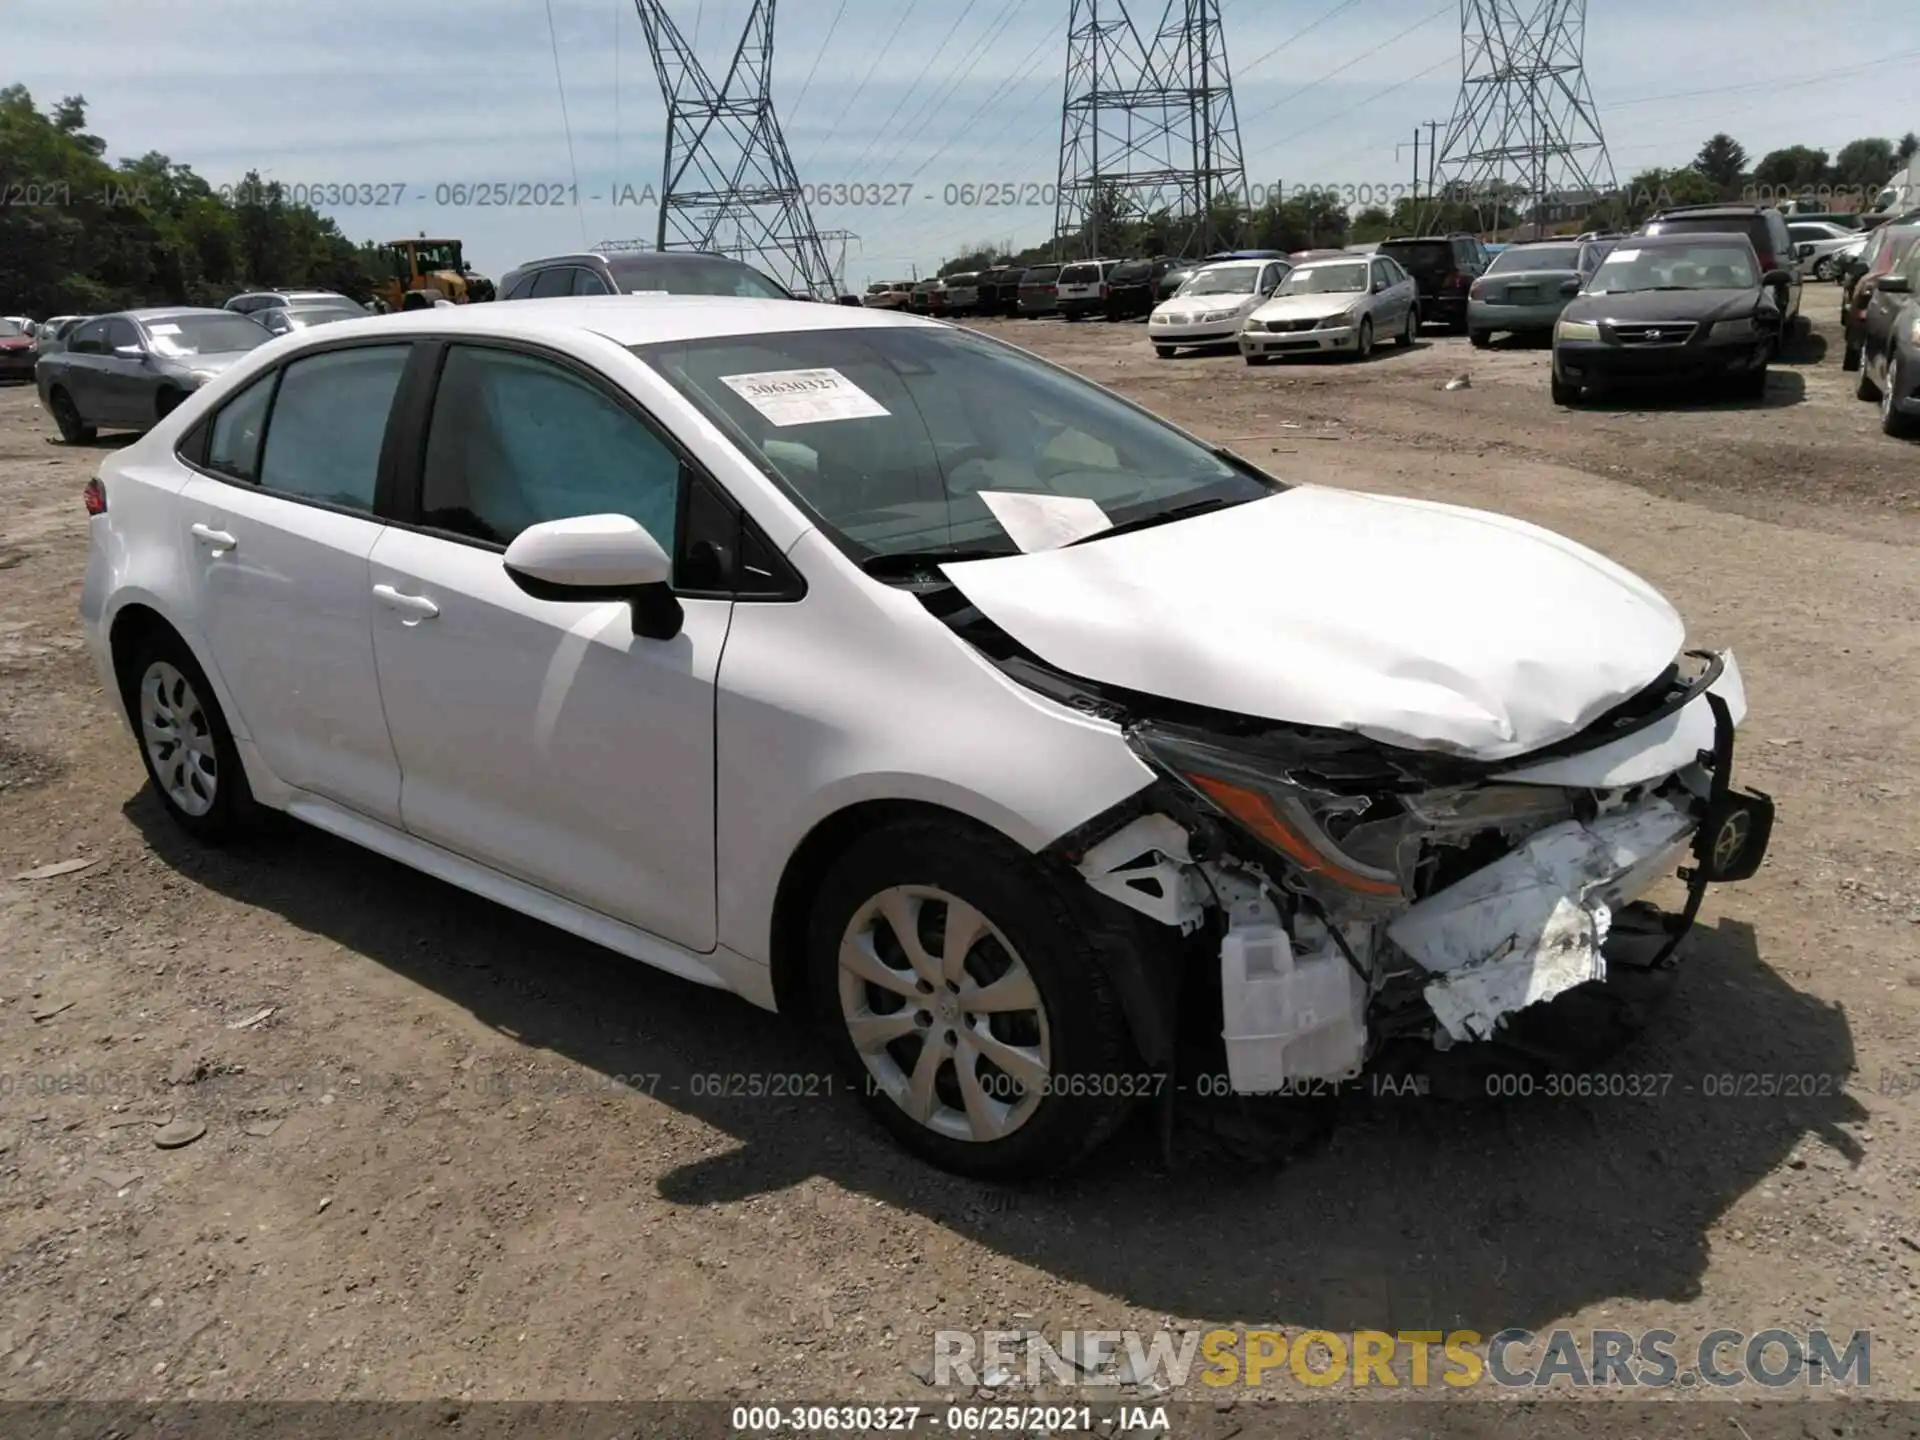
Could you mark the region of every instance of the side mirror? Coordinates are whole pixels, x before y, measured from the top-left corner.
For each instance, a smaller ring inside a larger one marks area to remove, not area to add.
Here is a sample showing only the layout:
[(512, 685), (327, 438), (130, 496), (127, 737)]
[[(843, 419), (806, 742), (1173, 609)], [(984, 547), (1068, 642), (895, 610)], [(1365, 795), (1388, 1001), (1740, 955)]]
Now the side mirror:
[(1793, 277), (1790, 271), (1782, 269), (1774, 269), (1767, 272), (1761, 277), (1761, 288), (1771, 288), (1791, 284)]
[(138, 344), (133, 345), (123, 345), (114, 347), (113, 354), (119, 358), (141, 360), (145, 358), (146, 353)]
[(616, 600), (630, 603), (634, 634), (663, 641), (678, 635), (685, 617), (669, 586), (673, 567), (670, 558), (644, 526), (624, 515), (598, 514), (539, 523), (525, 529), (509, 545), (502, 561), (511, 580), (534, 598), (571, 602)]
[(1879, 278), (1875, 289), (1881, 293), (1904, 294), (1911, 293), (1911, 283), (1909, 277), (1904, 274), (1889, 274)]
[(1565, 296), (1576, 296), (1582, 288), (1582, 280), (1570, 278), (1561, 282), (1559, 289), (1559, 293)]

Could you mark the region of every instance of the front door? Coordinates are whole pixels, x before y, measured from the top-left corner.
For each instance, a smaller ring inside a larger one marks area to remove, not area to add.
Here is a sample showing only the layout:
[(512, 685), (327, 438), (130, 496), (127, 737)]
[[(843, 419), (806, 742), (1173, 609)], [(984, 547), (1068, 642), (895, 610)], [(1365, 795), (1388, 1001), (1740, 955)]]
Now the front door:
[(371, 556), (375, 653), (386, 714), (400, 763), (402, 823), (418, 837), (697, 952), (715, 946), (715, 683), (733, 602), (683, 597), (684, 628), (672, 641), (635, 636), (627, 604), (534, 599), (507, 576), (501, 556), (506, 544), (531, 523), (588, 514), (623, 513), (639, 521), (672, 552), (679, 490), (679, 456), (614, 388), (548, 359), (476, 344), (449, 349), (434, 401), (420, 478), (419, 530), (395, 527), (382, 535)]

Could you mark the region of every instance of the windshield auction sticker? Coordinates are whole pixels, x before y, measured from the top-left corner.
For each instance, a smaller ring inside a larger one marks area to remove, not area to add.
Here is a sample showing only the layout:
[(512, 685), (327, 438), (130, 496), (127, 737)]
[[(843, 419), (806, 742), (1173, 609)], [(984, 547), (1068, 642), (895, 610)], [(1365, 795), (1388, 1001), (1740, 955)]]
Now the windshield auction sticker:
[(737, 393), (776, 427), (890, 415), (886, 409), (836, 369), (822, 368), (721, 376), (721, 381)]

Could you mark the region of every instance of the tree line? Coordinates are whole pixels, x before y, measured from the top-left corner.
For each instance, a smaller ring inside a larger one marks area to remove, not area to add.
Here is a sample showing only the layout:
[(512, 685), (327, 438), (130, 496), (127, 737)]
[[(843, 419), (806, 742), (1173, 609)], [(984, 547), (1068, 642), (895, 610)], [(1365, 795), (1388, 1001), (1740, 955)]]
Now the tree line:
[(43, 114), (24, 86), (0, 87), (0, 310), (44, 317), (59, 313), (94, 313), (153, 304), (218, 305), (237, 291), (267, 286), (327, 289), (365, 301), (388, 267), (378, 246), (347, 240), (332, 220), (306, 206), (289, 203), (283, 188), (251, 171), (240, 185), (220, 188), (158, 151), (108, 164), (105, 140), (88, 132), (85, 97), (65, 97)]

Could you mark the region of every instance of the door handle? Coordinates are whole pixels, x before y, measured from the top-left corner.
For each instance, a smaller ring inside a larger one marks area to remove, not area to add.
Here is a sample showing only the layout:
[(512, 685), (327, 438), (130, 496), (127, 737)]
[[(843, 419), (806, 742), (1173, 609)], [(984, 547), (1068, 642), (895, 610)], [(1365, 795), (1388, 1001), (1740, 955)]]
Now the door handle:
[(373, 587), (373, 595), (390, 608), (412, 615), (416, 620), (435, 617), (440, 613), (437, 605), (427, 597), (402, 593), (390, 585), (378, 584)]
[(190, 528), (191, 533), (200, 543), (217, 550), (232, 550), (238, 547), (236, 539), (231, 533), (222, 530), (218, 530), (201, 523), (193, 523)]

